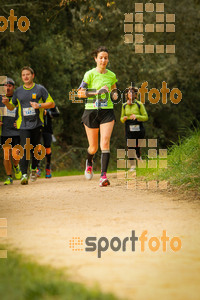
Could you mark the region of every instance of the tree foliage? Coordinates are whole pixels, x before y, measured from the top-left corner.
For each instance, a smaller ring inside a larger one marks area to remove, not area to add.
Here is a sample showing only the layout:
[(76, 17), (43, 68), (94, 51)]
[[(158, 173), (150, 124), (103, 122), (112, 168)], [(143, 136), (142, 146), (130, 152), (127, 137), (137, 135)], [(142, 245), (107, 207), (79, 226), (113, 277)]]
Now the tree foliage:
[[(146, 125), (147, 137), (152, 138), (159, 138), (162, 145), (167, 145), (172, 141), (176, 141), (179, 134), (184, 133), (185, 128), (190, 127), (200, 115), (200, 100), (198, 90), (198, 85), (200, 76), (199, 47), (199, 1), (191, 0), (188, 5), (188, 0), (175, 1), (171, 0), (165, 1), (165, 13), (176, 13), (176, 31), (167, 35), (159, 33), (145, 34), (145, 42), (152, 44), (175, 43), (176, 47), (176, 54), (136, 54), (134, 50), (134, 44), (124, 44), (124, 13), (134, 13), (134, 4), (139, 1), (122, 0), (121, 1), (73, 0), (28, 1), (22, 0), (14, 1), (9, 0), (0, 4), (0, 16), (9, 17), (10, 9), (14, 9), (15, 14), (18, 18), (22, 16), (27, 16), (31, 22), (30, 29), (25, 33), (20, 33), (15, 23), (15, 32), (9, 32), (9, 28), (4, 32), (0, 32), (1, 75), (13, 76), (18, 86), (22, 84), (20, 77), (20, 69), (25, 65), (31, 65), (36, 73), (36, 82), (41, 83), (48, 89), (61, 111), (61, 117), (55, 125), (56, 134), (61, 145), (70, 145), (86, 147), (87, 143), (80, 120), (84, 108), (84, 104), (72, 104), (69, 98), (69, 92), (78, 87), (86, 70), (96, 66), (90, 52), (100, 45), (106, 45), (110, 51), (108, 68), (117, 74), (118, 82), (118, 88), (122, 91), (133, 82), (140, 87), (143, 81), (148, 81), (148, 89), (155, 88), (160, 89), (163, 81), (167, 82), (170, 89), (176, 87), (180, 89), (183, 95), (182, 101), (177, 105), (170, 103), (168, 95), (168, 104), (164, 105), (160, 102), (154, 105), (146, 101), (146, 108), (150, 118)], [(117, 104), (115, 108), (117, 119), (112, 142), (114, 147), (124, 146), (123, 125), (119, 123), (121, 104)], [(155, 15), (146, 13), (145, 18), (146, 23), (155, 22)]]

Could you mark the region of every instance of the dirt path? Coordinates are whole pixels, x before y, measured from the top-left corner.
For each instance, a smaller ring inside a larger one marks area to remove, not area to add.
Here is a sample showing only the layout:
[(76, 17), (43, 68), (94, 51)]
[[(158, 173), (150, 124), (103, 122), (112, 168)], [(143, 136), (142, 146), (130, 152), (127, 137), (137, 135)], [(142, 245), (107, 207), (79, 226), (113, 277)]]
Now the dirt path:
[[(200, 299), (200, 228), (199, 224), (200, 216), (200, 206), (198, 200), (188, 201), (157, 192), (127, 190), (124, 184), (119, 184), (114, 174), (111, 179), (112, 186), (105, 188), (98, 188), (99, 176), (96, 175), (92, 181), (86, 182), (83, 176), (52, 178), (51, 180), (41, 179), (26, 186), (21, 186), (19, 182), (14, 182), (13, 186), (4, 186), (0, 183), (0, 218), (8, 218), (8, 238), (4, 240), (1, 237), (0, 242), (9, 242), (26, 254), (30, 254), (41, 263), (46, 263), (56, 267), (64, 267), (73, 280), (83, 282), (88, 286), (92, 286), (97, 283), (103, 291), (110, 291), (123, 298), (140, 300), (174, 299), (178, 300), (193, 299)], [(97, 252), (73, 251), (69, 248), (69, 240), (73, 237), (80, 237), (84, 239), (89, 236), (98, 238), (105, 236), (109, 240), (115, 236), (120, 238), (131, 237), (131, 230), (135, 230), (136, 236), (140, 236), (145, 229), (149, 240), (153, 236), (160, 238), (164, 229), (171, 240), (175, 235), (182, 240), (182, 249), (176, 253), (171, 250), (168, 243), (167, 251), (163, 252), (161, 246), (157, 252), (150, 251), (148, 247), (148, 241), (145, 244), (145, 251), (141, 252), (140, 243), (136, 241), (136, 252), (131, 251), (131, 241), (127, 242), (127, 252), (109, 250), (102, 253), (102, 258), (97, 258)]]

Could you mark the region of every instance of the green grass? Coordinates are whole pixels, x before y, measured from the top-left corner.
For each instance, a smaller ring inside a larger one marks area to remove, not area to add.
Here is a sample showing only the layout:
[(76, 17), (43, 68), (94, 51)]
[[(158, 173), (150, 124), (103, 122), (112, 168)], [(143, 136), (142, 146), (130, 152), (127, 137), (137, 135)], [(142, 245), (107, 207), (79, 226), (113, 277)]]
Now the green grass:
[[(84, 175), (84, 170), (71, 170), (65, 169), (67, 170), (58, 170), (52, 171), (52, 176), (54, 177), (71, 176), (80, 175)], [(5, 174), (1, 174), (0, 177), (0, 181), (5, 181), (6, 177), (6, 175)], [(42, 167), (42, 169), (41, 178), (45, 178), (45, 169), (44, 171)], [(115, 173), (118, 171), (116, 170), (108, 170), (108, 173)], [(94, 171), (94, 174), (99, 174), (102, 172), (98, 171)]]
[[(62, 271), (54, 270), (53, 268), (41, 266), (33, 262), (28, 258), (17, 253), (9, 250), (7, 259), (0, 259), (0, 276), (1, 280), (0, 289), (0, 299), (5, 300), (95, 300), (116, 300), (117, 298), (110, 294), (103, 294), (97, 289), (88, 289), (81, 284), (70, 282)], [(2, 245), (0, 249), (4, 248)]]
[(137, 169), (137, 176), (145, 176), (147, 180), (151, 179), (166, 180), (172, 185), (178, 186), (183, 188), (187, 190), (192, 190), (200, 192), (200, 129), (196, 129), (194, 132), (190, 131), (190, 135), (181, 140), (180, 140), (178, 144), (174, 144), (168, 151), (167, 163), (168, 165), (167, 169)]
[[(83, 175), (84, 173), (83, 171), (75, 170), (55, 170), (57, 171), (52, 171), (52, 176), (55, 177), (70, 176), (79, 175)], [(41, 178), (45, 178), (45, 171), (43, 170), (42, 169)]]
[(200, 192), (200, 130), (195, 130), (190, 136), (184, 139), (177, 145), (175, 145), (171, 148), (169, 157), (168, 158), (168, 167), (165, 171), (160, 174), (161, 179), (169, 180), (171, 184), (178, 185), (176, 186), (181, 186), (187, 189), (192, 189), (196, 190)]

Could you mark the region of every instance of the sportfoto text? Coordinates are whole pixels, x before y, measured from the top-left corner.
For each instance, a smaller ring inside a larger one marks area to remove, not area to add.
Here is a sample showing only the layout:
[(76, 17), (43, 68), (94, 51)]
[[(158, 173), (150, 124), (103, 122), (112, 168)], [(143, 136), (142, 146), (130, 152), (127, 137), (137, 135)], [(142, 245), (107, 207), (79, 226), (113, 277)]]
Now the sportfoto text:
[[(148, 99), (151, 104), (157, 104), (160, 100), (162, 94), (162, 104), (167, 104), (167, 98), (169, 93), (170, 99), (170, 101), (174, 104), (179, 104), (182, 99), (182, 93), (178, 88), (174, 88), (170, 91), (171, 90), (167, 87), (167, 83), (164, 81), (162, 82), (162, 86), (160, 90), (153, 88), (148, 91), (148, 83), (149, 82), (145, 81), (138, 90), (138, 94), (140, 95), (140, 99), (141, 103), (145, 104), (146, 93), (148, 95)], [(102, 88), (97, 95), (90, 95), (90, 91), (91, 93), (95, 93), (98, 91), (95, 89), (87, 89), (86, 92), (86, 96), (93, 99), (83, 99), (86, 100), (89, 104), (89, 102), (97, 99), (97, 100), (101, 100), (105, 102), (108, 101), (108, 92), (107, 90)], [(127, 99), (123, 99), (123, 95), (127, 92), (127, 88), (122, 92), (118, 89), (114, 89), (110, 92), (110, 96), (113, 103), (113, 104), (117, 104), (122, 101)], [(69, 98), (73, 95), (75, 91), (77, 92), (77, 90), (72, 90), (73, 91), (69, 93)], [(116, 95), (117, 93), (117, 97), (116, 99)], [(79, 103), (81, 102), (76, 102)]]
[(88, 237), (84, 240), (87, 247), (85, 249), (86, 252), (95, 252), (97, 249), (97, 257), (101, 259), (102, 252), (106, 252), (109, 248), (115, 252), (121, 251), (125, 252), (127, 248), (127, 243), (131, 249), (133, 253), (136, 248), (136, 242), (140, 243), (140, 252), (144, 252), (147, 248), (153, 252), (159, 251), (161, 245), (161, 247), (163, 252), (166, 252), (168, 245), (172, 251), (176, 252), (180, 250), (182, 245), (180, 237), (173, 237), (170, 241), (170, 239), (166, 234), (166, 230), (164, 230), (160, 239), (156, 237), (152, 237), (148, 240), (147, 236), (148, 230), (143, 231), (139, 238), (135, 234), (135, 230), (132, 230), (132, 234), (130, 237), (126, 237), (122, 240), (118, 237), (113, 237), (109, 242), (108, 238), (104, 237), (97, 239), (97, 237)]

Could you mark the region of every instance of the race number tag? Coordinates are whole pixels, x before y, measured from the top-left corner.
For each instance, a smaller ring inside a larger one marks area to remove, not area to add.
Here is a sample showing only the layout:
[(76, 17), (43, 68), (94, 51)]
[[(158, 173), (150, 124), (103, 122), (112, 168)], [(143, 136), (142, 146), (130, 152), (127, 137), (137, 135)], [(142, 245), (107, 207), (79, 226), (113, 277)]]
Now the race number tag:
[(33, 107), (29, 107), (27, 108), (23, 108), (23, 115), (26, 116), (32, 116), (36, 114), (35, 109)]
[(138, 131), (140, 131), (140, 126), (138, 125), (129, 125), (129, 128), (131, 132)]
[(96, 101), (93, 105), (93, 107), (99, 107), (99, 108), (103, 107), (107, 107), (107, 102), (109, 102), (105, 99), (106, 100), (96, 100)]
[(16, 107), (15, 109), (11, 111), (12, 110), (7, 109), (6, 116), (15, 118), (16, 114)]

